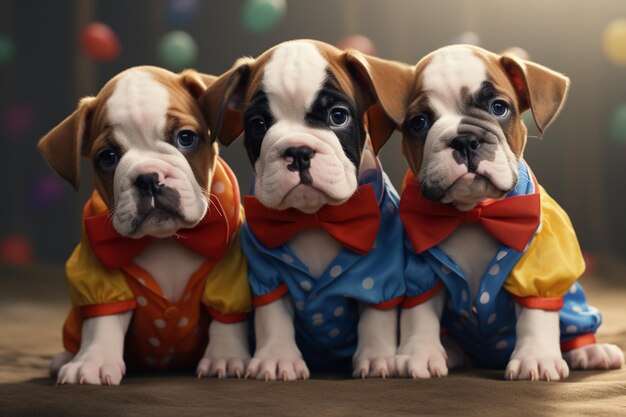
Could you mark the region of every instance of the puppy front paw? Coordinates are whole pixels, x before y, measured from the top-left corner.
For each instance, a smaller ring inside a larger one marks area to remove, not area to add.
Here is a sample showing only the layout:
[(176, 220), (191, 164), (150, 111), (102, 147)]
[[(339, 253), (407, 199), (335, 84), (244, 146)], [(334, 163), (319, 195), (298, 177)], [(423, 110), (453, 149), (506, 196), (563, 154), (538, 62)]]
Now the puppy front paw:
[(219, 357), (205, 356), (200, 361), (197, 367), (196, 372), (198, 378), (211, 377), (216, 377), (220, 379), (227, 377), (233, 377), (240, 378), (244, 375), (244, 371), (246, 367), (246, 363), (250, 360), (249, 357)]
[(291, 381), (299, 379), (308, 379), (310, 375), (307, 365), (301, 357), (288, 359), (286, 358), (268, 357), (264, 358), (255, 356), (251, 360), (246, 371), (245, 378), (251, 378), (259, 380), (270, 381), (276, 380)]
[(448, 372), (446, 352), (440, 342), (434, 342), (430, 343), (422, 343), (412, 346), (410, 350), (404, 349), (400, 349), (398, 354), (395, 359), (396, 369), (398, 376), (407, 378), (420, 379), (435, 377), (442, 377), (447, 376)]
[(618, 346), (611, 344), (589, 344), (562, 354), (564, 358), (572, 369), (586, 370), (593, 369), (601, 370), (606, 369), (618, 369), (622, 367), (624, 363), (624, 355), (622, 351)]
[(57, 380), (57, 384), (81, 384), (104, 385), (119, 385), (125, 372), (125, 365), (122, 358), (113, 357), (103, 354), (91, 353), (93, 354), (78, 355), (72, 360), (61, 367), (58, 372)]
[(518, 351), (514, 351), (508, 364), (505, 371), (505, 378), (509, 380), (533, 380), (554, 381), (567, 378), (569, 374), (569, 369), (566, 361), (562, 359), (560, 352), (556, 353), (550, 354), (532, 349), (522, 349)]
[(392, 356), (386, 356), (383, 355), (379, 356), (363, 356), (355, 357), (353, 369), (353, 377), (362, 379), (367, 377), (376, 378), (384, 378), (396, 375), (395, 366), (395, 358)]

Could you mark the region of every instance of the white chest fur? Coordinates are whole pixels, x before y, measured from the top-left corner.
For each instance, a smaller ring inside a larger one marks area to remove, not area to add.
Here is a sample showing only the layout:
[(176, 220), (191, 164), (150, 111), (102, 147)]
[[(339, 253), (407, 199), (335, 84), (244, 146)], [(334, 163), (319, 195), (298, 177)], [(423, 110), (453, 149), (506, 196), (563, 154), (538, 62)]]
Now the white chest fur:
[(488, 234), (479, 224), (461, 224), (455, 232), (441, 243), (439, 245), (440, 249), (444, 251), (459, 267), (463, 272), (469, 283), (471, 294), (471, 300), (475, 298), (483, 274), (499, 248), (499, 242)]
[(170, 239), (160, 239), (152, 242), (134, 259), (134, 263), (148, 272), (152, 276), (159, 286), (163, 294), (170, 302), (175, 303), (180, 299), (187, 286), (189, 280), (191, 276), (200, 266), (204, 262), (205, 258), (200, 255), (185, 248), (185, 247)]
[(327, 267), (340, 252), (342, 250), (342, 246), (322, 229), (308, 229), (300, 232), (293, 238), (289, 241), (288, 245), (291, 250), (309, 270), (314, 277), (320, 277)]

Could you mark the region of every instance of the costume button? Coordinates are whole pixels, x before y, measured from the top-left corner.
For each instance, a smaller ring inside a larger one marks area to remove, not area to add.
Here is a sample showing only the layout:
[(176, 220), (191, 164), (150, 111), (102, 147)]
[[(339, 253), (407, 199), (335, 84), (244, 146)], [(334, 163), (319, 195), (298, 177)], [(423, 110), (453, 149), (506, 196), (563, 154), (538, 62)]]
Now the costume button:
[(167, 319), (175, 319), (180, 313), (179, 309), (176, 307), (175, 306), (171, 306), (166, 309), (164, 313), (164, 317)]

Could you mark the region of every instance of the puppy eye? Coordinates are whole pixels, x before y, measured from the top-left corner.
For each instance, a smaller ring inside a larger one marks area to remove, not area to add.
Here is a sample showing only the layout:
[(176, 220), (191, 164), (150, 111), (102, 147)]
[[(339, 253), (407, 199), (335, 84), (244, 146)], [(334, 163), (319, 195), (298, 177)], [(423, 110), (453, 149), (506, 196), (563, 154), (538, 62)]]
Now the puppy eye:
[(430, 128), (430, 117), (426, 114), (419, 114), (411, 119), (410, 118), (409, 125), (409, 131), (408, 133), (412, 136), (418, 136), (422, 134)]
[(350, 114), (347, 108), (337, 106), (332, 108), (329, 112), (329, 124), (336, 127), (342, 127), (348, 124), (350, 120)]
[(177, 133), (176, 141), (176, 145), (179, 149), (187, 151), (193, 149), (198, 145), (199, 141), (199, 137), (194, 131), (190, 130), (182, 130)]
[(99, 153), (97, 157), (97, 162), (100, 168), (104, 171), (109, 171), (114, 170), (117, 165), (119, 161), (119, 155), (117, 151), (112, 148), (106, 148)]
[(503, 117), (507, 115), (509, 111), (509, 106), (507, 102), (503, 100), (495, 100), (491, 102), (490, 107), (490, 113), (495, 116), (498, 117)]
[(248, 134), (254, 139), (262, 139), (265, 135), (268, 129), (267, 124), (265, 120), (262, 116), (255, 116), (250, 119), (248, 123)]

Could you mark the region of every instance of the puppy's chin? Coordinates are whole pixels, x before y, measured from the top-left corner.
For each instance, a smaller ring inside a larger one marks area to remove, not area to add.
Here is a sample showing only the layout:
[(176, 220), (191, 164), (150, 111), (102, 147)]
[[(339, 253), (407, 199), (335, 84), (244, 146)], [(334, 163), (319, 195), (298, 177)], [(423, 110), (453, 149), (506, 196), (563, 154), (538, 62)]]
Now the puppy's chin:
[(472, 173), (466, 173), (457, 179), (444, 193), (439, 202), (446, 204), (449, 203), (453, 204), (456, 208), (462, 211), (468, 211), (472, 209), (481, 202), (490, 199), (501, 199), (511, 190), (501, 190), (494, 185), (490, 180), (483, 176)]
[(314, 187), (302, 184), (299, 184), (289, 191), (278, 205), (272, 208), (279, 210), (285, 210), (291, 208), (293, 208), (308, 214), (314, 213), (318, 211), (325, 205), (338, 205), (344, 203), (350, 197), (343, 199), (336, 199), (331, 197), (322, 191)]

